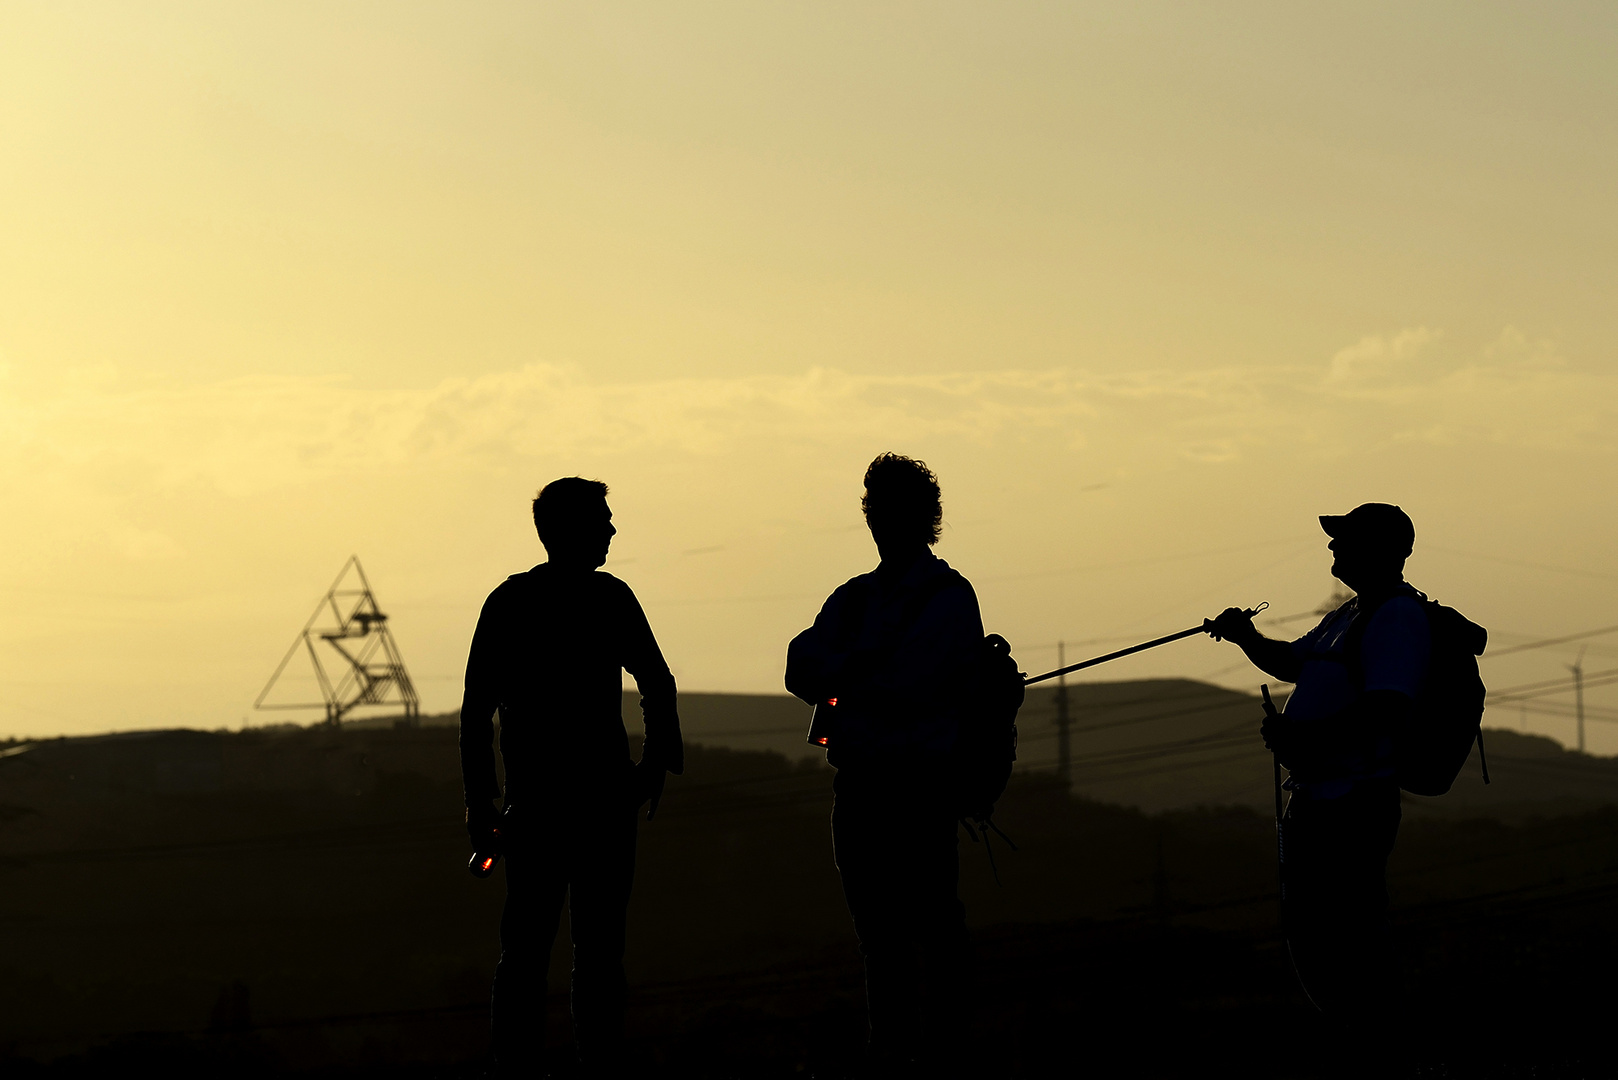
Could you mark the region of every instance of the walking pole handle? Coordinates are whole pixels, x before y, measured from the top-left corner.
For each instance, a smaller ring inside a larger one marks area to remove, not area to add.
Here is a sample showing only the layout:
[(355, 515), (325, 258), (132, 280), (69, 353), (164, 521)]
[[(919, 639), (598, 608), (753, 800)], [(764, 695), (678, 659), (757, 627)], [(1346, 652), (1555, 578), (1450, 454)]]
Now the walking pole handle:
[[(1275, 812), (1278, 829), (1284, 812), (1282, 789), (1281, 766), (1278, 755), (1272, 755), (1272, 766)], [(1271, 697), (1267, 684), (1261, 684), (1261, 695), (1266, 717), (1274, 717), (1279, 715)]]
[[(1242, 614), (1249, 619), (1268, 609), (1269, 605), (1268, 601), (1263, 601), (1253, 609), (1242, 609)], [(1205, 619), (1202, 628), (1204, 632), (1212, 634), (1215, 620), (1209, 619)]]

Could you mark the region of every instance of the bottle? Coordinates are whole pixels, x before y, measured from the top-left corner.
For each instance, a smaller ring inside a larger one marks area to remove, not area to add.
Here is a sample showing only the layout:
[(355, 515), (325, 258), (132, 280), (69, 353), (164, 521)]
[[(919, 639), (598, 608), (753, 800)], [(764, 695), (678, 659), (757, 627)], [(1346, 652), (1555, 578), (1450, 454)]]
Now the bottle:
[[(491, 830), (492, 841), (490, 850), (474, 852), (468, 864), (468, 870), (473, 876), (481, 879), (490, 877), (504, 854), (500, 849), (502, 845), (502, 829), (498, 826)], [(502, 823), (510, 808), (509, 805), (502, 810), (501, 817)]]

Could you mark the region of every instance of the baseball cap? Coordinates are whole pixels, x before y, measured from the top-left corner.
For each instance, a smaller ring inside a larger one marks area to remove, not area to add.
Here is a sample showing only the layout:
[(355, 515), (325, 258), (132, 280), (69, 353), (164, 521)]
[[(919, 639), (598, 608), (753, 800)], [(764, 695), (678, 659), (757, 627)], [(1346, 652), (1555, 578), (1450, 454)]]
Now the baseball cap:
[(1319, 520), (1324, 531), (1333, 538), (1355, 540), (1403, 556), (1407, 556), (1412, 552), (1415, 533), (1413, 523), (1407, 514), (1397, 505), (1379, 503), (1365, 503), (1342, 515), (1322, 515)]

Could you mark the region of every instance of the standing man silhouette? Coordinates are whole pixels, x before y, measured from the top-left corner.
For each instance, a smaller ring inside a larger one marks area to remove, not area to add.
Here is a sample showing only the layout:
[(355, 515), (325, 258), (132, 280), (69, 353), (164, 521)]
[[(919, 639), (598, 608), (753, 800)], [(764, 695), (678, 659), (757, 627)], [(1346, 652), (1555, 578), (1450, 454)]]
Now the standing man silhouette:
[(862, 508), (880, 557), (878, 568), (844, 583), (826, 601), (812, 627), (798, 635), (789, 646), (785, 686), (817, 709), (813, 740), (825, 746), (834, 769), (833, 850), (865, 964), (871, 1060), (876, 1073), (902, 1073), (918, 1060), (931, 1076), (961, 1069), (969, 995), (970, 952), (963, 905), (958, 898), (957, 808), (950, 785), (949, 761), (974, 684), (984, 630), (972, 585), (929, 550), (939, 539), (942, 515), (938, 480), (921, 461), (886, 452), (873, 461), (865, 474)]
[(1283, 915), (1289, 950), (1304, 990), (1323, 1013), (1350, 1029), (1361, 1048), (1393, 1038), (1398, 1008), (1397, 972), (1387, 935), (1386, 865), (1401, 821), (1400, 794), (1395, 777), (1394, 740), (1409, 723), (1428, 674), (1433, 639), (1422, 595), (1403, 580), (1403, 567), (1414, 546), (1414, 524), (1398, 506), (1368, 502), (1345, 515), (1320, 517), (1333, 557), (1331, 573), (1357, 594), (1301, 638), (1290, 642), (1264, 638), (1241, 609), (1228, 609), (1215, 620), (1211, 632), (1240, 646), (1253, 663), (1276, 678), (1297, 684), (1281, 715), (1264, 723), (1264, 741), (1288, 770), (1290, 795), (1284, 817)]
[[(638, 807), (649, 800), (654, 814), (667, 773), (684, 770), (674, 681), (641, 608), (627, 584), (600, 570), (615, 532), (604, 483), (570, 476), (548, 484), (533, 502), (533, 519), (549, 561), (507, 579), (487, 598), (478, 621), (467, 665), (460, 738), (468, 833), (475, 850), (505, 853), (507, 892), (492, 1002), (493, 1051), (499, 1076), (542, 1076), (547, 971), (564, 899), (568, 902), (574, 958), (571, 1001), (575, 1041), (587, 1075), (612, 1075), (621, 1063), (625, 981), (623, 967), (626, 914), (634, 872)], [(622, 674), (627, 669), (640, 690), (646, 735), (640, 762), (633, 762), (621, 713)], [(495, 767), (492, 717), (497, 709), (506, 784), (504, 813), (494, 805), (501, 795)]]

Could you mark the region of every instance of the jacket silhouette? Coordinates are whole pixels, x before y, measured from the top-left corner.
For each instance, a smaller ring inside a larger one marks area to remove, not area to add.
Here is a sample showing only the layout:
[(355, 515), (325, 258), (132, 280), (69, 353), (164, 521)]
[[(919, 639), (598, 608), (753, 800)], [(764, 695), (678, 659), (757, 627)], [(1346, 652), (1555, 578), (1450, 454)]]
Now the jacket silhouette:
[(942, 518), (936, 479), (923, 463), (886, 453), (869, 466), (863, 506), (882, 560), (877, 569), (846, 582), (829, 597), (813, 624), (789, 645), (785, 685), (817, 710), (811, 738), (825, 747), (834, 768), (833, 850), (865, 965), (871, 1063), (876, 1070), (903, 1071), (918, 1063), (934, 1076), (963, 1069), (972, 959), (959, 895), (956, 803), (948, 761), (973, 690), (983, 633), (976, 597), (968, 581), (931, 553)]
[[(501, 1075), (537, 1075), (543, 1067), (547, 971), (564, 901), (568, 904), (574, 957), (571, 1003), (578, 1054), (588, 1073), (611, 1074), (621, 1063), (625, 987), (623, 965), (626, 913), (633, 880), (638, 807), (650, 799), (655, 809), (665, 774), (684, 770), (675, 684), (642, 609), (627, 584), (599, 570), (613, 533), (603, 484), (571, 478), (548, 485), (535, 502), (535, 519), (552, 559), (502, 582), (485, 602), (471, 645), (461, 717), (461, 755), (469, 831), (475, 848), (505, 854), (507, 892), (492, 1002), (493, 1053)], [(641, 761), (633, 762), (621, 711), (623, 670), (632, 674), (641, 693), (646, 733)], [(504, 813), (496, 813), (493, 801), (501, 796), (493, 744), (495, 711), (499, 713), (499, 749), (505, 770)]]
[(1273, 675), (1296, 684), (1282, 715), (1265, 721), (1265, 743), (1289, 771), (1289, 797), (1282, 822), (1282, 921), (1296, 972), (1307, 994), (1323, 1013), (1353, 1035), (1352, 1047), (1375, 1056), (1388, 1056), (1399, 1036), (1399, 986), (1387, 925), (1386, 867), (1403, 816), (1393, 754), (1397, 735), (1411, 723), (1415, 703), (1427, 680), (1432, 643), (1428, 619), (1418, 593), (1403, 581), (1403, 566), (1414, 545), (1414, 526), (1401, 508), (1370, 502), (1345, 515), (1320, 517), (1333, 557), (1332, 573), (1357, 595), (1296, 641), (1279, 641), (1261, 636), (1245, 613), (1231, 608), (1214, 621), (1213, 632), (1239, 645), (1253, 663)]

